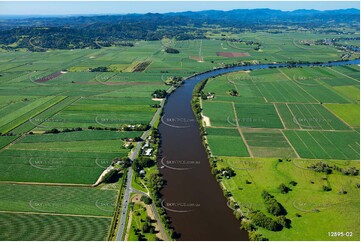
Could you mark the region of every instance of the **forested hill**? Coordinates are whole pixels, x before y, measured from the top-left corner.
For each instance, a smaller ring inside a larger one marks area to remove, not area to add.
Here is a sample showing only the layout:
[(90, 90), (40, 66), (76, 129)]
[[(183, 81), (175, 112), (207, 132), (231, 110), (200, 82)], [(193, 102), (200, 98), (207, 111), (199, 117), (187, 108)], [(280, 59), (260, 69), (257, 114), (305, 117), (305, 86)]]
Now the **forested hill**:
[(350, 32), (359, 30), (360, 9), (331, 10), (327, 11), (307, 10), (284, 11), (267, 9), (238, 9), (229, 11), (210, 10), (195, 12), (184, 12), (159, 14), (155, 13), (141, 14), (113, 15), (97, 16), (41, 17), (9, 19), (0, 17), (0, 44), (15, 46), (21, 48), (27, 48), (39, 51), (35, 46), (39, 44), (46, 48), (56, 48), (65, 49), (69, 48), (100, 47), (94, 43), (96, 39), (107, 42), (102, 44), (110, 44), (117, 40), (132, 40), (136, 39), (151, 40), (158, 40), (164, 36), (184, 39), (205, 38), (206, 27), (211, 25), (226, 28), (232, 27), (234, 31), (245, 31), (272, 30), (276, 31), (303, 28), (310, 30), (321, 29), (336, 32), (343, 28)]

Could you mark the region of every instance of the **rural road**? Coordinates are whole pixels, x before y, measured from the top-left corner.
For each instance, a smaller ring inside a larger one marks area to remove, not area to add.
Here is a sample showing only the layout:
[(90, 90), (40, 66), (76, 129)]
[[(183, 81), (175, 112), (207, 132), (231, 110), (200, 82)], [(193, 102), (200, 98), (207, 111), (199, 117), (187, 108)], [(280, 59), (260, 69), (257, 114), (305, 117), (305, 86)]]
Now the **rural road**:
[[(126, 186), (122, 203), (121, 207), (122, 209), (120, 218), (118, 231), (116, 237), (116, 241), (121, 241), (123, 237), (123, 235), (125, 231), (126, 220), (127, 214), (127, 210), (129, 203), (130, 196), (131, 192), (143, 193), (134, 189), (131, 186), (133, 171), (131, 167), (129, 167), (128, 172)], [(160, 102), (160, 106), (154, 115), (149, 125), (153, 127), (162, 110), (163, 106), (165, 102), (165, 98)], [(129, 156), (130, 159), (133, 160), (137, 157), (141, 148), (142, 144), (142, 142), (138, 142), (136, 146)], [(164, 235), (166, 235), (164, 231), (163, 227), (161, 223), (156, 209), (152, 203), (152, 208), (157, 220), (160, 224), (161, 232)], [(146, 131), (145, 131), (141, 137), (144, 140), (148, 135), (151, 131), (151, 127)], [(146, 196), (147, 194), (144, 193)]]

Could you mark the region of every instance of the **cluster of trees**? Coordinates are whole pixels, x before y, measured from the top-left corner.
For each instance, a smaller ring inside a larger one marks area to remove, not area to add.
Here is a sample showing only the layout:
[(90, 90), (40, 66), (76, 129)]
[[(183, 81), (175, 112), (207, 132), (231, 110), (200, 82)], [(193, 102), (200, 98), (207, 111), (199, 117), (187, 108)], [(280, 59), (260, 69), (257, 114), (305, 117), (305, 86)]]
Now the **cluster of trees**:
[(316, 162), (318, 163), (311, 164), (308, 168), (313, 170), (317, 172), (321, 172), (327, 174), (331, 174), (333, 170), (332, 166), (329, 165), (323, 162)]
[(221, 172), (224, 176), (232, 177), (236, 176), (236, 175), (235, 171), (231, 168), (229, 167), (225, 167), (227, 168), (223, 168), (222, 167)]
[(157, 98), (165, 98), (167, 96), (167, 92), (166, 90), (159, 89), (155, 90), (152, 94), (152, 97)]
[(165, 50), (166, 53), (175, 54), (181, 53), (180, 52), (178, 49), (167, 47)]
[(139, 176), (139, 172), (142, 170), (147, 167), (153, 167), (151, 166), (155, 165), (155, 161), (152, 159), (148, 157), (140, 157), (136, 159), (135, 159), (132, 164), (132, 167), (135, 173)]
[(341, 168), (336, 165), (329, 165), (323, 162), (318, 162), (311, 165), (307, 167), (317, 172), (321, 172), (326, 174), (330, 174), (334, 171), (336, 171), (340, 172), (345, 175), (356, 176), (359, 174), (359, 170), (355, 167)]
[(269, 193), (267, 191), (263, 191), (262, 196), (265, 202), (267, 209), (268, 212), (273, 215), (278, 216), (282, 215), (286, 215), (287, 213), (286, 209)]
[(129, 125), (125, 125), (127, 124), (120, 126), (120, 130), (125, 131), (144, 131), (148, 130), (150, 126), (147, 124), (143, 124)]
[[(137, 237), (137, 241), (145, 241), (146, 239), (144, 235), (144, 234), (148, 233), (155, 234), (156, 232), (155, 228), (152, 224), (152, 219), (148, 216), (144, 219), (146, 220), (141, 219), (140, 230), (139, 228), (135, 228), (134, 232)], [(135, 211), (134, 214), (136, 216), (140, 216), (140, 212), (139, 211)], [(131, 208), (133, 209), (134, 205), (134, 204), (135, 203), (131, 204)], [(144, 207), (143, 209), (145, 209)]]
[(164, 225), (169, 232), (170, 230), (171, 238), (172, 239), (174, 239), (179, 238), (179, 234), (176, 232), (174, 230), (171, 226), (171, 222), (170, 219), (166, 213), (165, 209), (162, 207), (161, 200), (161, 195), (160, 191), (166, 182), (162, 179), (162, 176), (158, 173), (151, 173), (148, 179), (147, 180), (147, 184), (151, 193), (151, 196), (155, 199), (154, 202), (158, 210), (161, 219)]
[(92, 72), (109, 72), (109, 71), (108, 67), (96, 67), (94, 68), (89, 68), (89, 71)]
[(100, 127), (88, 126), (88, 129), (91, 130), (108, 130), (115, 131), (118, 129), (114, 127)]
[(142, 72), (152, 63), (149, 61), (144, 61), (139, 63), (133, 68), (133, 72)]
[(354, 167), (346, 168), (342, 169), (338, 167), (336, 168), (338, 169), (335, 169), (340, 171), (345, 175), (357, 176), (359, 173), (359, 169), (358, 171), (356, 167)]
[(229, 94), (232, 96), (238, 96), (239, 94), (237, 90), (233, 89), (229, 91)]
[(278, 188), (279, 190), (282, 194), (287, 194), (290, 190), (291, 192), (291, 188), (287, 186), (283, 183), (281, 183)]
[(140, 200), (144, 202), (144, 203), (148, 205), (152, 204), (152, 199), (150, 197), (143, 195)]
[(110, 171), (106, 174), (105, 174), (104, 178), (104, 182), (108, 183), (112, 183), (117, 181), (119, 179), (119, 175), (122, 174), (116, 169), (114, 169)]
[[(8, 132), (4, 134), (3, 135), (0, 131), (0, 135), (3, 136), (16, 136), (16, 134), (12, 132)], [(31, 134), (32, 134), (32, 132), (28, 133)]]
[(269, 230), (272, 231), (281, 231), (283, 227), (283, 226), (275, 220), (271, 218), (266, 216), (265, 214), (260, 211), (254, 211), (249, 214), (252, 221), (255, 225)]
[(56, 128), (54, 128), (50, 130), (45, 131), (44, 134), (57, 134), (63, 132), (65, 133), (68, 132), (82, 131), (83, 129), (80, 127), (76, 127), (78, 128), (66, 128), (62, 130), (62, 131)]
[(173, 76), (174, 77), (170, 77), (166, 80), (166, 84), (169, 85), (177, 86), (181, 84), (183, 81), (183, 77)]

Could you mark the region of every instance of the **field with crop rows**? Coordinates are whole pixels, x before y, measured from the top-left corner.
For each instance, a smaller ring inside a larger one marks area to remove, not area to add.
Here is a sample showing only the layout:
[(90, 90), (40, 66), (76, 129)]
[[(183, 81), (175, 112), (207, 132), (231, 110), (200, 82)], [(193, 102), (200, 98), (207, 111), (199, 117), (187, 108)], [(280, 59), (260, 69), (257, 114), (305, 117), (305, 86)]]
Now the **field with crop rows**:
[(228, 156), (237, 156), (246, 157), (248, 156), (248, 152), (246, 147), (243, 143), (242, 138), (240, 137), (237, 129), (222, 129), (210, 128), (206, 130), (209, 136), (208, 141), (212, 149), (212, 153), (217, 156), (227, 155)]
[[(203, 101), (203, 114), (209, 118), (211, 127), (219, 128), (232, 126), (241, 128), (244, 138), (242, 144), (248, 145), (250, 157), (290, 157), (336, 159), (354, 160), (359, 158), (359, 111), (360, 107), (359, 100), (359, 77), (355, 74), (360, 71), (358, 66), (352, 65), (348, 66), (324, 67), (282, 68), (237, 72), (210, 79), (204, 89), (204, 93), (215, 93), (215, 98)], [(218, 149), (215, 142), (211, 142), (216, 136), (212, 134), (208, 134), (211, 150)], [(238, 95), (233, 97), (229, 94), (232, 89), (237, 91)], [(230, 107), (234, 108), (234, 115)]]

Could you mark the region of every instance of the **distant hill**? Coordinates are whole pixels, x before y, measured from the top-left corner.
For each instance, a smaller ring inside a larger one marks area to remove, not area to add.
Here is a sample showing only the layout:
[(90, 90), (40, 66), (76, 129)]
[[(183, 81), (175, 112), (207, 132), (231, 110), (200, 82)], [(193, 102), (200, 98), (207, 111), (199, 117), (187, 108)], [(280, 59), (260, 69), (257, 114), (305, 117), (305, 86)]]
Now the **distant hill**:
[(205, 32), (202, 28), (210, 25), (214, 25), (225, 28), (232, 28), (239, 31), (267, 31), (272, 30), (306, 28), (310, 30), (322, 28), (326, 30), (330, 28), (334, 29), (347, 27), (355, 31), (359, 30), (360, 9), (347, 9), (323, 11), (302, 9), (293, 11), (286, 11), (266, 9), (236, 9), (231, 11), (209, 10), (194, 12), (190, 11), (164, 14), (155, 13), (139, 14), (78, 16), (46, 17), (48, 16), (24, 18), (24, 16), (14, 19), (0, 18), (0, 44), (8, 45), (17, 42), (20, 38), (19, 47), (32, 49), (27, 40), (34, 38), (48, 48), (81, 48), (87, 47), (98, 48), (94, 41), (97, 37), (106, 41), (139, 39), (148, 40), (157, 40), (165, 36), (186, 39), (205, 38)]

